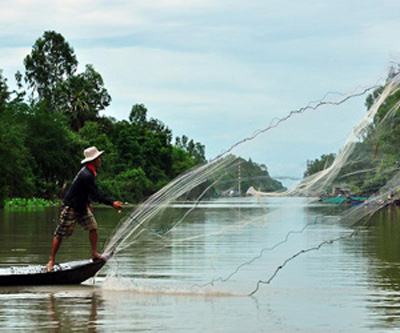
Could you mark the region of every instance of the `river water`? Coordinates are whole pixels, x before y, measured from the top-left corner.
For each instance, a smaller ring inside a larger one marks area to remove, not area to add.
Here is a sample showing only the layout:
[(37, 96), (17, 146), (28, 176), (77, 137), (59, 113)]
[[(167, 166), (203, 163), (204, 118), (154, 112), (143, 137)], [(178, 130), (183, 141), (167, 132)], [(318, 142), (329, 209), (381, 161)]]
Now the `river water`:
[[(341, 209), (302, 198), (269, 198), (263, 199), (251, 198), (225, 198), (200, 205), (166, 238), (143, 233), (143, 237), (109, 261), (97, 277), (77, 286), (0, 287), (0, 330), (6, 331), (19, 330), (41, 332), (111, 332), (377, 332), (400, 331), (400, 212), (394, 207), (381, 211), (370, 220), (368, 229), (362, 229), (354, 237), (347, 237), (353, 230), (334, 219)], [(59, 214), (57, 207), (39, 210), (0, 211), (0, 259), (2, 265), (38, 264), (47, 262), (53, 233)], [(87, 233), (77, 227), (71, 238), (62, 245), (56, 261), (66, 261), (87, 258), (90, 253)], [(123, 216), (108, 208), (97, 207), (94, 211), (99, 224), (99, 248)], [(176, 205), (172, 209), (189, 210), (189, 205)], [(331, 243), (323, 243), (342, 237)]]

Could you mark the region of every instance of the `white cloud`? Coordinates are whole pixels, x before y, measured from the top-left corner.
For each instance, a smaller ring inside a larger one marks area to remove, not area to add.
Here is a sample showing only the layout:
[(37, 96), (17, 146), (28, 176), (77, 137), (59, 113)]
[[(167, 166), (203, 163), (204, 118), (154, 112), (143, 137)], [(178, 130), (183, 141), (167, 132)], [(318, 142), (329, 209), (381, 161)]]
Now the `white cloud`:
[[(9, 78), (22, 66), (22, 61), (33, 43), (47, 30), (55, 30), (61, 33), (74, 48), (82, 71), (85, 64), (90, 63), (102, 74), (113, 101), (106, 113), (120, 119), (128, 117), (132, 104), (143, 103), (148, 107), (150, 116), (160, 119), (178, 135), (186, 134), (196, 140), (205, 143), (211, 158), (256, 129), (265, 126), (275, 117), (281, 117), (291, 110), (305, 106), (311, 100), (322, 98), (327, 91), (347, 92), (359, 85), (371, 84), (379, 77), (384, 77), (391, 55), (398, 55), (400, 21), (397, 17), (400, 10), (400, 2), (396, 0), (373, 1), (259, 0), (249, 2), (237, 1), (185, 0), (109, 1), (100, 0), (64, 1), (17, 0), (12, 2), (0, 1), (0, 67)], [(302, 140), (304, 144), (304, 155), (309, 155), (313, 148), (317, 153), (321, 149), (303, 127), (313, 128), (317, 120), (306, 117), (300, 119), (301, 128), (291, 128), (285, 140)], [(345, 136), (352, 124), (365, 110), (361, 99), (357, 105), (347, 104), (352, 116), (348, 124), (333, 116), (330, 123), (343, 131), (337, 137)]]

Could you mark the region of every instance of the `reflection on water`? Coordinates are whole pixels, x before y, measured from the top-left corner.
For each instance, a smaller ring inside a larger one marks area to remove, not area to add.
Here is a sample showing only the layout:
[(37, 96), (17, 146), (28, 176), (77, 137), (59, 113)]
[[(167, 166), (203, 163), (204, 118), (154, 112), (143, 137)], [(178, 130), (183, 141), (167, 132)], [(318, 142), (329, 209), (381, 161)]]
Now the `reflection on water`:
[(30, 288), (30, 290), (5, 288), (0, 292), (0, 321), (2, 330), (13, 330), (17, 329), (26, 330), (28, 327), (37, 330), (45, 330), (50, 332), (69, 331), (73, 328), (77, 329), (80, 327), (91, 332), (96, 332), (98, 324), (98, 310), (102, 310), (103, 302), (101, 295), (93, 288), (64, 287), (62, 288)]
[[(378, 332), (400, 330), (400, 211), (394, 207), (378, 212), (369, 222), (369, 227), (355, 236), (302, 255), (287, 264), (268, 285), (263, 285), (253, 298), (246, 296), (260, 279), (266, 280), (290, 255), (352, 231), (337, 223), (336, 215), (340, 212), (340, 208), (296, 198), (265, 199), (263, 207), (254, 203), (255, 198), (233, 199), (205, 203), (191, 214), (179, 228), (165, 238), (146, 232), (130, 247), (116, 256), (95, 280), (79, 286), (0, 287), (0, 330), (7, 331), (30, 328), (36, 331), (86, 331), (91, 332), (128, 331), (174, 332), (178, 331), (289, 332)], [(0, 211), (0, 264), (46, 263), (49, 254), (53, 232), (59, 213), (58, 209), (45, 209), (40, 211)], [(77, 228), (70, 240), (63, 244), (57, 260), (64, 261), (86, 258), (91, 254), (87, 233)], [(104, 242), (122, 216), (110, 209), (97, 208), (95, 213), (99, 223), (100, 245)], [(185, 211), (191, 208), (186, 205), (176, 205), (173, 209)], [(289, 231), (298, 231), (288, 236)]]
[(378, 212), (371, 221), (372, 228), (372, 232), (367, 235), (364, 240), (365, 255), (369, 262), (367, 267), (369, 274), (369, 282), (373, 288), (367, 305), (370, 310), (374, 320), (373, 326), (379, 328), (389, 327), (395, 329), (400, 329), (400, 211), (395, 207), (388, 207), (390, 208)]

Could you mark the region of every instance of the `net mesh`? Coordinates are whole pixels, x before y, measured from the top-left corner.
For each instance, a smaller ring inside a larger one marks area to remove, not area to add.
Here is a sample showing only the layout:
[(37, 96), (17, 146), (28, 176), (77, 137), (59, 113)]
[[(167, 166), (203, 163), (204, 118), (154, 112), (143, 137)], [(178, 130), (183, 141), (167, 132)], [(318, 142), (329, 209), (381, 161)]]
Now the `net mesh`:
[[(394, 139), (400, 127), (399, 107), (400, 103), (399, 93), (400, 75), (392, 71), (383, 84), (360, 89), (347, 95), (328, 95), (323, 99), (273, 119), (268, 125), (233, 145), (215, 159), (180, 176), (138, 206), (123, 218), (110, 236), (105, 247), (105, 252), (123, 253), (133, 248), (137, 256), (141, 253), (152, 253), (168, 248), (191, 250), (193, 245), (206, 241), (215, 245), (213, 251), (202, 256), (212, 268), (213, 277), (192, 277), (193, 286), (200, 289), (220, 283), (229, 283), (233, 278), (242, 273), (249, 279), (248, 267), (257, 263), (261, 264), (267, 252), (275, 251), (315, 224), (322, 222), (311, 218), (297, 227), (283, 225), (282, 220), (291, 218), (286, 214), (296, 214), (296, 210), (323, 201), (341, 202), (347, 204), (327, 206), (323, 223), (345, 225), (350, 230), (321, 236), (312, 247), (292, 249), (290, 255), (286, 252), (267, 264), (272, 268), (267, 279), (252, 278), (258, 283), (250, 294), (257, 292), (261, 283), (270, 283), (285, 265), (302, 254), (316, 250), (345, 238), (351, 238), (362, 228), (368, 227), (368, 220), (377, 211), (386, 205), (395, 203), (399, 195), (400, 175), (398, 160), (400, 150)], [(229, 241), (237, 237), (244, 237), (244, 229), (256, 228), (265, 239), (264, 246), (251, 253), (236, 253), (236, 249), (227, 251)], [(349, 122), (354, 100), (367, 100), (368, 109), (355, 126)], [(316, 152), (320, 154), (333, 153), (323, 164), (322, 168), (311, 175), (305, 162), (315, 156)], [(212, 217), (214, 210), (221, 207), (225, 208), (223, 225), (219, 224), (197, 227), (196, 221)], [(282, 227), (272, 235), (264, 231), (268, 223), (282, 223)], [(299, 206), (287, 207), (283, 201), (278, 200), (283, 197), (298, 198)], [(148, 262), (135, 263), (134, 271), (149, 271)], [(279, 188), (279, 179), (293, 181), (285, 188)], [(279, 175), (278, 180), (271, 181), (269, 172)], [(348, 135), (343, 135), (343, 127), (349, 128)], [(266, 204), (266, 198), (273, 200)]]

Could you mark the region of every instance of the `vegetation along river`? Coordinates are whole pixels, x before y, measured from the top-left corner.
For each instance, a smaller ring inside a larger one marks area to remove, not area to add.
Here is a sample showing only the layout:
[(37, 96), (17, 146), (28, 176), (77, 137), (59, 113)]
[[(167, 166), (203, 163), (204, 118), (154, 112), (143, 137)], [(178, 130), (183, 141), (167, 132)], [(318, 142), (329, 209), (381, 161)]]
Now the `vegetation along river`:
[[(178, 226), (167, 239), (144, 234), (136, 242), (116, 255), (95, 279), (78, 286), (0, 287), (0, 330), (50, 331), (129, 332), (137, 331), (158, 332), (369, 332), (398, 331), (400, 327), (400, 213), (396, 207), (387, 208), (377, 213), (367, 224), (371, 227), (362, 230), (352, 237), (344, 237), (353, 231), (333, 218), (341, 209), (304, 198), (263, 198), (261, 206), (257, 197), (243, 198), (225, 198), (203, 203)], [(59, 214), (59, 208), (47, 208), (39, 210), (0, 210), (0, 259), (2, 265), (12, 265), (46, 263), (49, 255), (53, 231)], [(78, 227), (71, 238), (62, 245), (57, 260), (64, 261), (86, 258), (90, 255), (88, 235)], [(95, 212), (99, 225), (100, 247), (124, 215), (108, 208), (95, 207)], [(230, 220), (241, 221), (240, 227), (228, 231)], [(172, 207), (179, 210), (190, 210), (190, 203)], [(322, 243), (342, 236), (340, 240), (317, 247)], [(300, 251), (314, 248), (319, 250)]]

